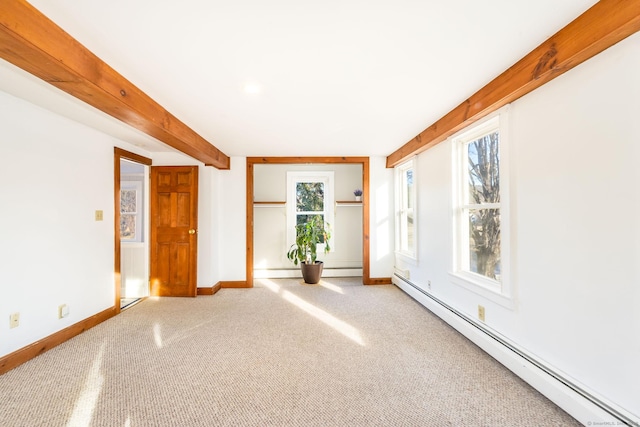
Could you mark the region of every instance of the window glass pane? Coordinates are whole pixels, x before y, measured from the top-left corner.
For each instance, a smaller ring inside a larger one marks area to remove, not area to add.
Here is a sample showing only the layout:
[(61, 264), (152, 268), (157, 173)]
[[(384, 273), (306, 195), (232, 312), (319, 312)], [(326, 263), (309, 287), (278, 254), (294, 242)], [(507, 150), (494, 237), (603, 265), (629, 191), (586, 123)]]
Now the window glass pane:
[[(324, 229), (324, 215), (312, 214), (300, 214), (296, 216), (296, 225), (305, 224), (313, 218), (315, 218), (315, 223), (320, 229)], [(320, 236), (320, 242), (324, 244), (324, 236)]]
[(399, 198), (397, 199), (396, 214), (397, 215), (396, 230), (397, 236), (395, 249), (409, 256), (415, 256), (416, 251), (415, 242), (415, 207), (416, 201), (413, 162), (411, 161), (399, 168), (396, 176)]
[(121, 239), (126, 240), (130, 240), (135, 239), (136, 235), (136, 215), (124, 214), (120, 216), (120, 233)]
[(408, 168), (405, 172), (404, 180), (405, 184), (406, 204), (404, 205), (408, 208), (413, 208), (414, 204), (412, 191), (413, 183), (413, 170)]
[(474, 209), (468, 211), (469, 227), (469, 271), (500, 281), (501, 264), (500, 249), (500, 213), (499, 209)]
[(405, 235), (406, 243), (406, 248), (403, 248), (409, 251), (413, 251), (414, 245), (414, 221), (413, 208), (407, 212), (406, 225), (406, 237)]
[(497, 131), (470, 142), (467, 146), (468, 168), (468, 192), (466, 204), (498, 203), (500, 202), (499, 145), (499, 135)]
[(400, 250), (408, 252), (413, 252), (414, 248), (414, 215), (412, 209), (401, 215), (400, 224)]
[(410, 252), (413, 252), (414, 246), (414, 208), (413, 175), (413, 169), (407, 169), (404, 174), (406, 191), (406, 199), (405, 203), (406, 209), (406, 214), (404, 220), (403, 241), (403, 250)]
[(308, 183), (302, 182), (298, 182), (296, 185), (296, 211), (301, 212), (322, 212), (324, 209), (324, 183), (320, 182), (312, 182)]
[(136, 190), (121, 190), (121, 196), (120, 205), (121, 213), (137, 213), (137, 205)]

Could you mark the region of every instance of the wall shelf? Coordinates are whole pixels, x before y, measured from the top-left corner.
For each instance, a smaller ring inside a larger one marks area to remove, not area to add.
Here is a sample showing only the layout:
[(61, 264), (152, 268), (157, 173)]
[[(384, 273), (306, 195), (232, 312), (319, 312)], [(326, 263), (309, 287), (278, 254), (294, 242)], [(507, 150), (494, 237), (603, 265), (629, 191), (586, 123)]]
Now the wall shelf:
[[(253, 203), (254, 207), (258, 208), (263, 207), (286, 207), (286, 201), (254, 201)], [(340, 201), (335, 201), (336, 206), (362, 206), (362, 201), (348, 200), (344, 200)]]
[(335, 202), (337, 206), (362, 206), (362, 201), (358, 201), (352, 200), (350, 201), (337, 201)]
[(254, 201), (253, 203), (254, 207), (283, 207), (287, 204), (286, 203), (285, 201)]

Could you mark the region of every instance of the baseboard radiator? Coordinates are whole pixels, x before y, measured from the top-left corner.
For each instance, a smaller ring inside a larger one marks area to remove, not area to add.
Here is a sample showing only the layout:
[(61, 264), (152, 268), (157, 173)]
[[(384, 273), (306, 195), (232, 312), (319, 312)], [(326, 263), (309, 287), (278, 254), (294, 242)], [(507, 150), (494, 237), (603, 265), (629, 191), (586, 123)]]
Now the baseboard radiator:
[(394, 274), (393, 283), (436, 315), (477, 345), (579, 421), (586, 425), (597, 425), (602, 422), (608, 425), (617, 425), (640, 426), (640, 419), (582, 387), (541, 361), (500, 334), (452, 307), (399, 274)]

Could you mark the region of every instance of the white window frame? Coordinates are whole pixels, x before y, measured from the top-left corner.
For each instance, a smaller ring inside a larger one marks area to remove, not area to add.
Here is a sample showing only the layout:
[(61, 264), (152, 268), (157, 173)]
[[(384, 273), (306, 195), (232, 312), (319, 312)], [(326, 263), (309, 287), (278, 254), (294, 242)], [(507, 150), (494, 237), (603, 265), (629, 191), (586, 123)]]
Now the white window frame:
[[(325, 223), (329, 224), (331, 235), (329, 242), (332, 252), (335, 252), (335, 231), (334, 222), (335, 212), (334, 189), (334, 171), (287, 171), (287, 178), (287, 249), (295, 243), (295, 230), (297, 213), (296, 208), (296, 191), (297, 183), (302, 182), (320, 182), (324, 183), (324, 208), (323, 212)], [(316, 245), (318, 253), (324, 253), (325, 243)]]
[[(509, 147), (508, 106), (504, 108), (475, 124), (467, 128), (450, 138), (453, 151), (452, 155), (453, 163), (452, 191), (453, 197), (453, 242), (452, 265), (450, 276), (452, 282), (495, 302), (506, 307), (513, 308), (514, 304), (513, 298), (514, 292), (511, 277), (511, 231), (510, 202)], [(495, 131), (499, 131), (500, 169), (500, 203), (483, 205), (489, 208), (500, 208), (501, 260), (501, 270), (500, 281), (495, 280), (468, 270), (468, 215), (467, 211), (471, 205), (466, 204), (468, 188), (468, 159), (467, 144), (481, 137)]]
[[(418, 257), (417, 242), (418, 238), (417, 201), (417, 182), (416, 159), (415, 157), (395, 167), (395, 234), (395, 250), (396, 254), (411, 261), (417, 261)], [(410, 213), (413, 217), (413, 241), (411, 246), (405, 249), (402, 241), (404, 234), (403, 229), (406, 229), (407, 218)], [(409, 193), (407, 187), (405, 177), (408, 170), (412, 170), (412, 176), (413, 184)], [(409, 198), (413, 201), (413, 209), (408, 206)]]

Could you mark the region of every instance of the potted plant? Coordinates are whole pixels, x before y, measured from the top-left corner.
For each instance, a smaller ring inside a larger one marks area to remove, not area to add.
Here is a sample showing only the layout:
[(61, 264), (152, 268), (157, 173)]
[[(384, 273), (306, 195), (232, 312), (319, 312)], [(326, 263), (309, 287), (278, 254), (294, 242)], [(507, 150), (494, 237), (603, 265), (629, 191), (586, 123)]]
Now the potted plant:
[(361, 189), (357, 189), (353, 191), (355, 198), (356, 201), (361, 201), (362, 191)]
[(322, 274), (323, 262), (317, 260), (317, 245), (324, 242), (324, 252), (327, 253), (330, 251), (329, 241), (330, 237), (329, 225), (325, 223), (320, 216), (313, 216), (306, 222), (296, 225), (296, 238), (295, 242), (290, 248), (287, 254), (288, 259), (292, 260), (296, 266), (300, 263), (302, 273), (305, 283), (314, 284), (318, 283)]

